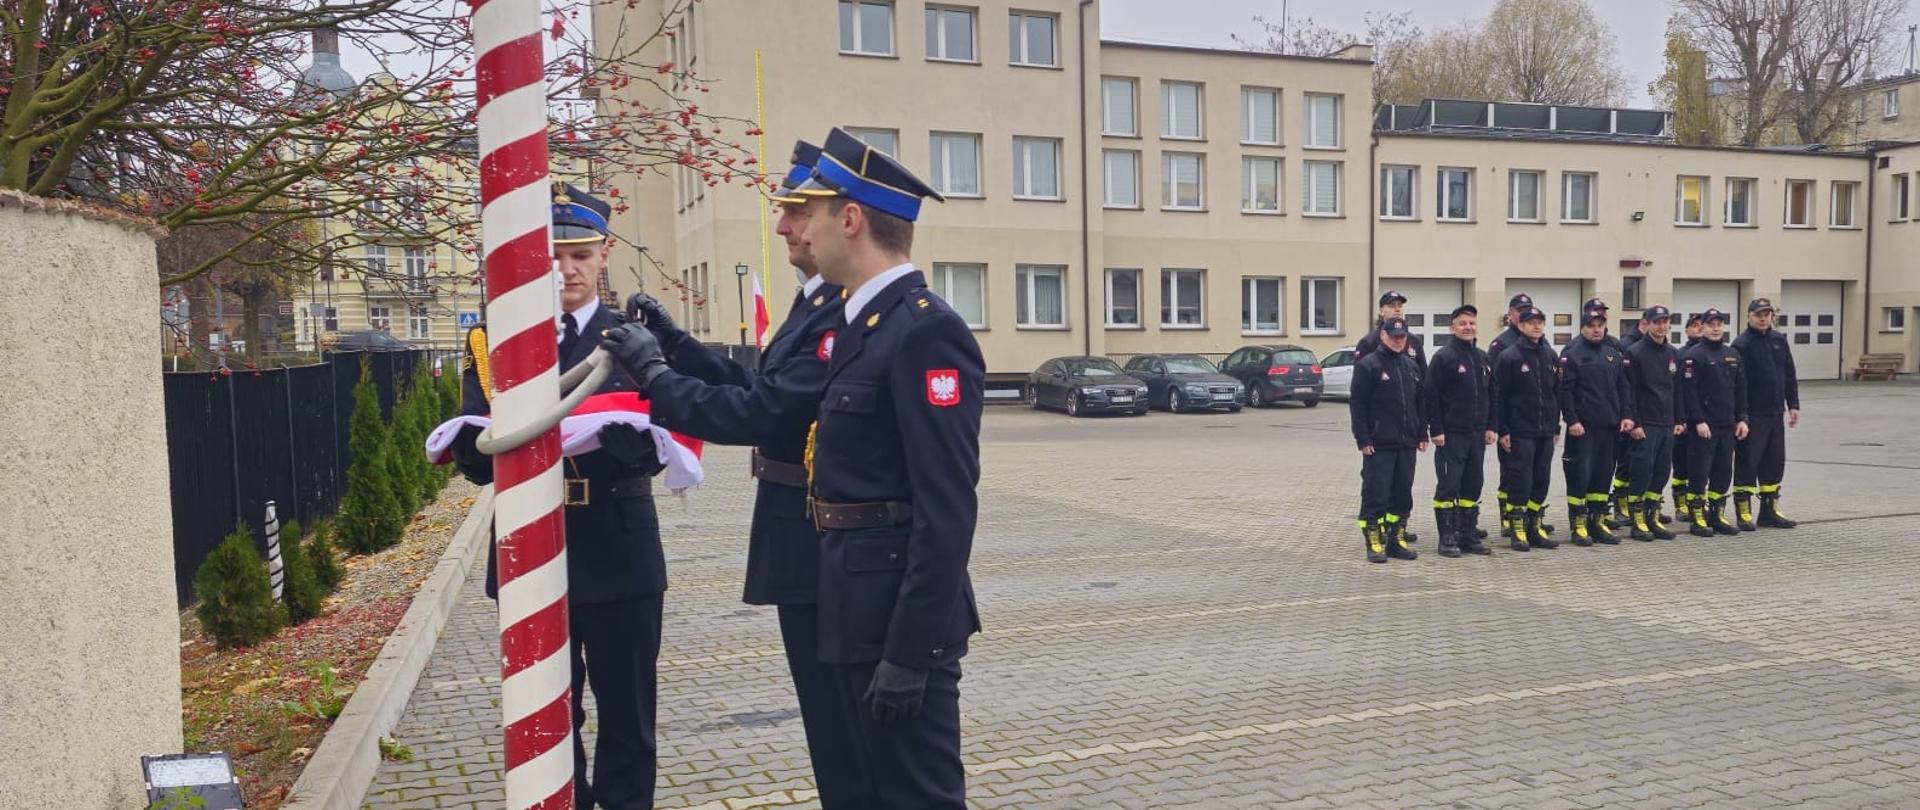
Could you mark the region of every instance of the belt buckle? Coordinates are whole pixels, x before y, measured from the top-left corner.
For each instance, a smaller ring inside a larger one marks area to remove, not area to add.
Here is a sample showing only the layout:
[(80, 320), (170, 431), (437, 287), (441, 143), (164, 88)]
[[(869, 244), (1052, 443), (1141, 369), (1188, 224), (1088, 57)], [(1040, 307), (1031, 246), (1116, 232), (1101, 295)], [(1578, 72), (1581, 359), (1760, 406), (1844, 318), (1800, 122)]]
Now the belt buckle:
[(589, 480), (582, 478), (564, 478), (565, 486), (564, 506), (585, 506), (590, 504)]

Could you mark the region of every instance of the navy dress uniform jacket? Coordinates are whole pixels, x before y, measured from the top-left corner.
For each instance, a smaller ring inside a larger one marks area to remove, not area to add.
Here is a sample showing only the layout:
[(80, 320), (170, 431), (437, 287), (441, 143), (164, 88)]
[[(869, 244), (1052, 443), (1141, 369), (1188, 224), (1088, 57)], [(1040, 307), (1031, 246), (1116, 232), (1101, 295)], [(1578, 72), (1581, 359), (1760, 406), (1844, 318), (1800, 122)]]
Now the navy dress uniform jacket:
[(927, 290), (923, 275), (915, 270), (889, 284), (838, 334), (816, 428), (811, 470), (813, 498), (831, 504), (910, 503), (911, 521), (886, 527), (826, 531), (822, 539), (819, 579), (820, 658), (827, 664), (858, 664), (880, 660), (924, 670), (957, 660), (965, 651), (965, 642), (980, 626), (967, 566), (976, 522), (984, 364), (978, 344), (963, 319)]
[[(654, 379), (649, 388), (652, 415), (662, 426), (718, 444), (755, 445), (759, 455), (772, 462), (802, 467), (809, 426), (818, 414), (836, 334), (845, 328), (841, 287), (824, 283), (812, 296), (798, 300), (768, 343), (754, 371), (689, 338), (667, 354), (672, 371)], [(750, 529), (743, 600), (749, 604), (813, 604), (816, 600), (820, 535), (807, 512), (806, 488), (760, 479)]]
[[(569, 601), (576, 603), (610, 602), (663, 593), (667, 588), (666, 566), (648, 477), (658, 473), (663, 466), (629, 467), (603, 449), (561, 460), (564, 477), (588, 479), (587, 505), (565, 507), (565, 532)], [(559, 358), (562, 373), (586, 359), (597, 346), (600, 332), (619, 326), (619, 318), (603, 305), (581, 329), (571, 355)], [(463, 369), (462, 414), (487, 415), (491, 408), (474, 368)], [(635, 391), (637, 386), (618, 364), (596, 393)], [(489, 543), (486, 593), (497, 598), (496, 547)], [(474, 483), (491, 483), (490, 476)]]

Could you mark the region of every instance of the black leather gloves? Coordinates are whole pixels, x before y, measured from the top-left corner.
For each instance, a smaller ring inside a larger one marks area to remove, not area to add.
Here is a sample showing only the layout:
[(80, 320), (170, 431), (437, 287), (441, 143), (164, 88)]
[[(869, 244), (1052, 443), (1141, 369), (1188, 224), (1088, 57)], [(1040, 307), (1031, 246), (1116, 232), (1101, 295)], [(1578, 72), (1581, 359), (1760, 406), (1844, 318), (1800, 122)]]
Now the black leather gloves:
[(646, 328), (637, 323), (628, 323), (608, 331), (600, 344), (632, 377), (638, 385), (640, 392), (644, 394), (653, 380), (668, 369), (659, 340)]
[(676, 348), (688, 335), (673, 321), (667, 307), (660, 301), (644, 293), (636, 293), (628, 298), (626, 311), (629, 319), (640, 323), (657, 338), (664, 352), (669, 352)]
[(628, 424), (612, 422), (599, 431), (600, 447), (625, 468), (647, 476), (655, 475), (666, 467), (659, 459), (656, 444), (651, 436)]
[(477, 451), (476, 440), (482, 431), (480, 427), (469, 424), (460, 430), (450, 448), (456, 467), (464, 478), (477, 485), (484, 485), (493, 482), (493, 467), (492, 458)]
[(864, 697), (870, 706), (874, 719), (884, 722), (896, 722), (908, 720), (918, 715), (921, 709), (929, 672), (901, 666), (882, 660), (876, 667), (873, 679)]

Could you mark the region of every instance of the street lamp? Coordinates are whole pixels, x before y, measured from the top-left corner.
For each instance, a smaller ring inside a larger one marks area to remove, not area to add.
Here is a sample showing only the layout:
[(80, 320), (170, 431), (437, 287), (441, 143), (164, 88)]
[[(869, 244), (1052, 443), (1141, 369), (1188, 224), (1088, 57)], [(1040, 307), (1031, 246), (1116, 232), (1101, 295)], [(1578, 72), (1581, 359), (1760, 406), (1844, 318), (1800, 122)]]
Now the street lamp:
[(744, 301), (744, 287), (750, 268), (746, 263), (737, 263), (735, 268), (737, 280), (737, 291), (738, 311), (740, 315), (739, 327), (740, 331), (740, 345), (744, 347), (747, 343), (747, 336), (748, 324)]

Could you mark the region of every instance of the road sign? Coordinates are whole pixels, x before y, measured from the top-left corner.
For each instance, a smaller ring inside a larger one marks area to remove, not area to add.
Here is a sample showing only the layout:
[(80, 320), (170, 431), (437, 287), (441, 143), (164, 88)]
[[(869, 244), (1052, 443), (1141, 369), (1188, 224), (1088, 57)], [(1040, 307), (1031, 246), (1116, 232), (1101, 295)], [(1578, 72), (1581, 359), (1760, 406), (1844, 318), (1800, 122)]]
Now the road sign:
[(461, 329), (468, 329), (479, 325), (479, 316), (478, 312), (464, 311), (458, 313), (458, 327)]

